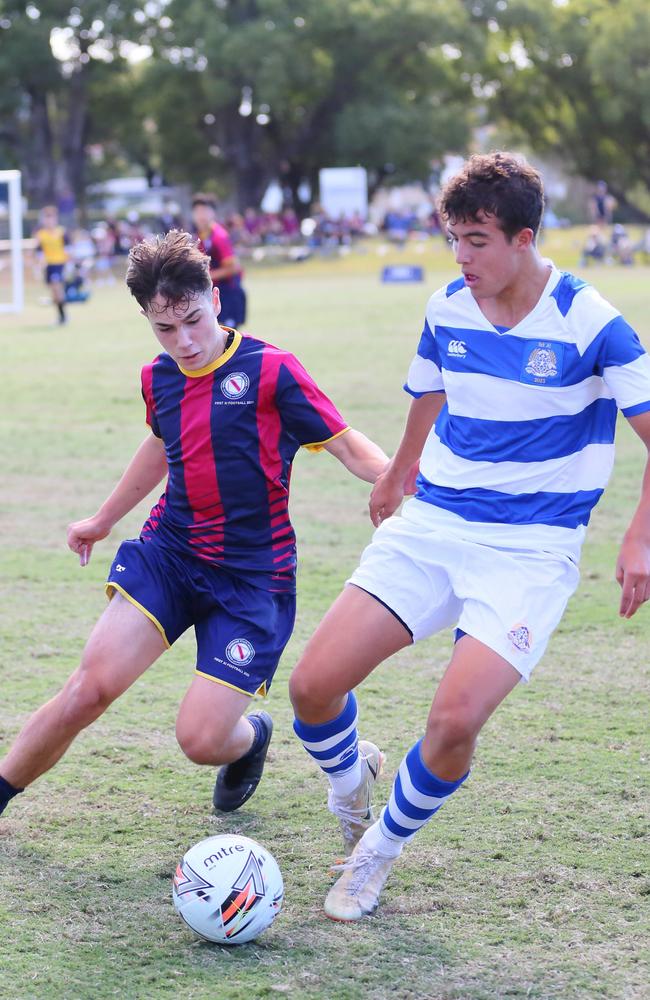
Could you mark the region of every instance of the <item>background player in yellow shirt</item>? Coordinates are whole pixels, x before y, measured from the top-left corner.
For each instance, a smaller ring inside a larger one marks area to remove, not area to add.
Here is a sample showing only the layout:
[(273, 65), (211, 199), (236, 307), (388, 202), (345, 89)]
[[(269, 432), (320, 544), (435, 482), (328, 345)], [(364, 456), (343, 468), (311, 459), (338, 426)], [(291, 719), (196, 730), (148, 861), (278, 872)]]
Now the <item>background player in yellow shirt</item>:
[(38, 244), (38, 251), (42, 254), (45, 264), (45, 281), (50, 287), (53, 303), (56, 307), (58, 312), (58, 322), (63, 325), (66, 321), (65, 304), (64, 267), (68, 259), (66, 248), (68, 240), (64, 227), (59, 224), (58, 212), (55, 206), (45, 206), (41, 212), (41, 224), (34, 234)]

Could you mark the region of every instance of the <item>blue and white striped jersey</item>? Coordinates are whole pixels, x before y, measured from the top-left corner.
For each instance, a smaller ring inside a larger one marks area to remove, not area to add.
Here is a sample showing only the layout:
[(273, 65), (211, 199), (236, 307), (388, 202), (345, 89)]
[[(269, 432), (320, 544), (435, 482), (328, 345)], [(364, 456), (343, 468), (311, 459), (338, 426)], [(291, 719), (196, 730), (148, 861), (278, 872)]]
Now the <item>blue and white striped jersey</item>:
[(613, 465), (617, 408), (628, 417), (650, 409), (650, 360), (636, 334), (616, 309), (584, 281), (551, 267), (548, 282), (535, 308), (513, 329), (495, 328), (484, 316), (462, 277), (436, 292), (428, 303), (423, 333), (404, 388), (415, 397), (434, 391), (445, 391), (446, 403), (423, 449), (416, 499), (430, 505), (426, 515), (449, 530), (488, 544), (561, 553), (577, 561), (591, 511), (603, 493)]

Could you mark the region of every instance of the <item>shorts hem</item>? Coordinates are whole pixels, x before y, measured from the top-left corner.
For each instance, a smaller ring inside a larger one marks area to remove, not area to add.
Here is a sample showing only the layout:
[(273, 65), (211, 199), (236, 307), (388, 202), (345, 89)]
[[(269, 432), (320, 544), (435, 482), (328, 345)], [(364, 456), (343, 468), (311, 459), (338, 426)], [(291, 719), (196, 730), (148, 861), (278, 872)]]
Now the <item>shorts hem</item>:
[(251, 699), (257, 697), (266, 698), (268, 693), (267, 682), (263, 681), (258, 687), (255, 692), (250, 692), (220, 678), (202, 671), (197, 667), (195, 670), (195, 674), (216, 683), (226, 687), (237, 692), (245, 695)]
[(120, 585), (112, 581), (107, 581), (105, 585), (105, 590), (110, 601), (113, 595), (110, 592), (111, 589), (118, 592), (127, 600), (140, 611), (153, 623), (160, 633), (167, 649), (172, 647), (166, 635), (164, 628), (152, 613), (141, 604)]
[(389, 612), (402, 626), (407, 632), (410, 638), (412, 644), (415, 642), (414, 635), (412, 630), (398, 613), (384, 600), (372, 591), (356, 582), (349, 580), (348, 585), (353, 586), (370, 596)]

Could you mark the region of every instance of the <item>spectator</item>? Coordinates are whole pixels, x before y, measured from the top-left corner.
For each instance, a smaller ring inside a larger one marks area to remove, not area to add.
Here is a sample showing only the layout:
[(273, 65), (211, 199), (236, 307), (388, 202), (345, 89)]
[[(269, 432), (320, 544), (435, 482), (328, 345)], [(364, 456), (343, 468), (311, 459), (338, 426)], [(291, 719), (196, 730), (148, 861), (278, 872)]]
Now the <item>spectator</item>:
[(591, 261), (596, 262), (604, 262), (607, 254), (607, 245), (603, 234), (600, 228), (596, 224), (590, 228), (583, 248), (580, 262), (580, 266), (584, 267), (588, 266)]
[(601, 180), (596, 183), (596, 188), (589, 200), (589, 209), (591, 218), (593, 223), (602, 228), (611, 224), (614, 210), (616, 206), (616, 201), (610, 193), (606, 182)]
[(107, 223), (100, 223), (92, 230), (92, 235), (97, 251), (97, 255), (95, 263), (95, 270), (98, 284), (113, 284), (115, 280), (113, 272), (113, 260), (115, 255), (116, 239), (116, 229)]
[(634, 262), (634, 254), (632, 242), (624, 226), (620, 224), (616, 224), (613, 228), (611, 236), (610, 251), (612, 259), (625, 266), (631, 266)]

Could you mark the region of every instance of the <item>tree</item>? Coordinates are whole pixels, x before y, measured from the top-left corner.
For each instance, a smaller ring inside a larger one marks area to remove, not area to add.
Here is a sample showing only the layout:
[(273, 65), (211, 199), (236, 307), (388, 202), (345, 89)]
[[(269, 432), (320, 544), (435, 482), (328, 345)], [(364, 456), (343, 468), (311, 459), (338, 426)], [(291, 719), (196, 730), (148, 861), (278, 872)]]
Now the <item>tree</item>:
[(491, 38), (490, 57), (480, 83), (488, 102), (488, 114), (506, 125), (514, 134), (526, 139), (537, 153), (555, 153), (578, 175), (591, 180), (604, 179), (621, 204), (636, 205), (638, 215), (648, 217), (642, 205), (650, 206), (650, 8), (644, 0), (472, 0), (473, 18), (488, 26)]
[(357, 0), (218, 0), (207, 17), (204, 0), (171, 0), (152, 41), (158, 58), (150, 62), (145, 81), (156, 123), (163, 165), (168, 175), (202, 184), (230, 177), (236, 185), (239, 206), (258, 203), (269, 180), (277, 176), (296, 203), (298, 186), (305, 179), (315, 184), (320, 166), (362, 163), (377, 182), (390, 170), (395, 178), (428, 177), (431, 161), (449, 150), (466, 148), (473, 109), (469, 74), (458, 73), (458, 57), (480, 47), (481, 32), (469, 25), (462, 4), (454, 0)]
[(16, 0), (0, 0), (0, 158), (23, 169), (28, 197), (39, 204), (54, 200), (56, 194), (68, 188), (82, 201), (86, 179), (87, 145), (96, 133), (107, 139), (107, 121), (92, 120), (92, 98), (130, 69), (123, 50), (124, 41), (147, 41), (148, 19), (137, 3), (88, 0), (75, 6), (67, 0), (27, 3)]

